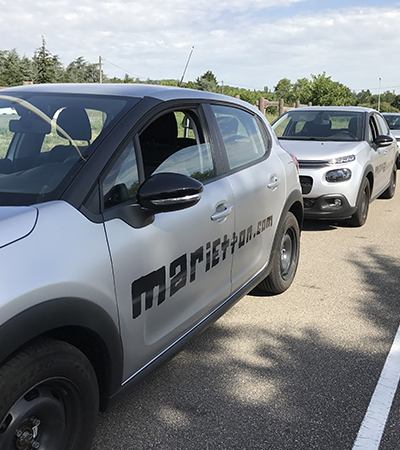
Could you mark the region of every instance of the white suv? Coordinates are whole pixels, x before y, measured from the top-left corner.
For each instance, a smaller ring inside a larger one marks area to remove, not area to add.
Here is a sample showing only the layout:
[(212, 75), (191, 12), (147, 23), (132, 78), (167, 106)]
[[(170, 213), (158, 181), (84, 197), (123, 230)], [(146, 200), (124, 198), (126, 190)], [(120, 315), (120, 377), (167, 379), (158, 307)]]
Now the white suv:
[(272, 127), (284, 148), (297, 157), (300, 168), (300, 178), (304, 202), (305, 218), (320, 219), (346, 219), (351, 226), (362, 226), (366, 221), (370, 202), (378, 197), (391, 198), (395, 194), (398, 147), (385, 120), (379, 112), (372, 109), (357, 107), (306, 107), (291, 110), (273, 122)]
[(91, 446), (99, 406), (104, 409), (122, 393), (184, 345), (187, 340), (215, 320), (254, 287), (277, 294), (291, 286), (298, 265), (303, 206), (296, 161), (283, 150), (265, 118), (252, 106), (235, 99), (201, 91), (140, 85), (35, 85), (0, 90), (0, 449), (88, 450)]

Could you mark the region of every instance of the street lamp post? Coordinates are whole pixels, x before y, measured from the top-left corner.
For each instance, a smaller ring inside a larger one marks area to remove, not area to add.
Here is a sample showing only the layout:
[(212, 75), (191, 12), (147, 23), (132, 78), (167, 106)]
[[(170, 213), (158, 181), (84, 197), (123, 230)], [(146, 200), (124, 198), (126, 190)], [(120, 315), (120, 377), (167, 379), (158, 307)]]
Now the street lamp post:
[(380, 111), (380, 99), (381, 91), (380, 93), (381, 89), (381, 82), (382, 78), (380, 76), (379, 78), (379, 84), (378, 99), (378, 111)]

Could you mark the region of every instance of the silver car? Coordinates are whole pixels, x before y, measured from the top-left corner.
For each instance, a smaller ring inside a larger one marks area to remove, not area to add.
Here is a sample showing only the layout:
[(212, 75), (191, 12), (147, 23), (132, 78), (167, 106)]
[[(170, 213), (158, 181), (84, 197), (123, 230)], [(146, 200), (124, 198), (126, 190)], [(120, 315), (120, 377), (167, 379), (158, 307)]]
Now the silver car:
[(357, 107), (307, 107), (290, 110), (273, 122), (272, 127), (284, 148), (297, 157), (300, 167), (300, 177), (304, 202), (305, 218), (320, 219), (346, 219), (350, 226), (362, 226), (366, 221), (370, 202), (378, 197), (389, 198), (394, 196), (396, 185), (396, 163), (398, 156), (398, 148), (386, 122), (379, 112), (372, 109)]
[[(398, 146), (400, 145), (400, 113), (382, 113), (383, 116), (387, 122), (391, 132), (394, 137), (396, 138)], [(400, 158), (398, 158), (397, 161), (397, 168), (400, 169)]]
[(281, 148), (267, 121), (254, 107), (235, 99), (205, 92), (146, 85), (72, 85), (29, 85), (0, 90), (0, 449), (88, 450), (92, 443), (98, 410), (106, 407), (159, 364), (169, 358), (193, 336), (223, 314), (233, 304), (252, 289), (278, 294), (291, 286), (298, 264), (303, 207), (296, 160)]

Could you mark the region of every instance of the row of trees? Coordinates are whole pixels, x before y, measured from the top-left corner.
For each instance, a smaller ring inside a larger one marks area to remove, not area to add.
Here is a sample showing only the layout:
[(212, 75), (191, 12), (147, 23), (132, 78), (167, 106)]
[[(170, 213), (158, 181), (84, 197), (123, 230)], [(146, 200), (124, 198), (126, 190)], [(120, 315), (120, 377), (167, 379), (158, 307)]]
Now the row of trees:
[[(263, 90), (253, 90), (230, 86), (219, 83), (212, 71), (208, 71), (195, 80), (182, 83), (182, 87), (214, 92), (219, 92), (229, 96), (239, 95), (241, 99), (253, 104), (261, 97), (271, 101), (277, 101), (282, 98), (287, 106), (292, 106), (297, 100), (302, 104), (325, 105), (323, 106), (335, 105), (339, 106), (354, 105), (378, 108), (378, 102), (381, 111), (390, 112), (398, 112), (400, 108), (400, 95), (387, 91), (380, 94), (372, 94), (368, 89), (357, 93), (352, 91), (346, 86), (338, 82), (334, 82), (325, 72), (319, 75), (311, 75), (311, 79), (303, 78), (293, 83), (287, 78), (281, 79), (271, 92), (266, 86)], [(0, 51), (0, 86), (11, 86), (20, 85), (28, 81), (35, 83), (61, 83), (80, 82), (96, 83), (100, 82), (99, 64), (86, 62), (82, 56), (73, 61), (65, 68), (61, 63), (58, 55), (54, 55), (47, 49), (44, 37), (42, 37), (42, 45), (35, 51), (32, 60), (25, 56), (21, 57), (15, 49)], [(109, 78), (103, 74), (102, 81), (106, 83), (138, 83), (172, 85), (176, 86), (180, 85), (179, 80), (149, 80), (144, 81), (125, 75), (124, 79), (116, 78)]]

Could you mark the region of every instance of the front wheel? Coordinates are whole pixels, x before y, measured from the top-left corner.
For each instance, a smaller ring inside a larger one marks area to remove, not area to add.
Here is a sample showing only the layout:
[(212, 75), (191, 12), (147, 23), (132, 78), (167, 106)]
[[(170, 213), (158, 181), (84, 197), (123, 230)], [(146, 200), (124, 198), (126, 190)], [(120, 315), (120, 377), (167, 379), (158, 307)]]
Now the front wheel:
[(86, 450), (90, 449), (94, 434), (98, 412), (99, 397), (96, 376), (90, 363), (83, 353), (67, 343), (51, 339), (39, 339), (23, 349), (0, 368), (0, 448), (6, 450)]
[(264, 291), (273, 294), (279, 294), (287, 290), (292, 283), (296, 273), (299, 259), (300, 245), (300, 227), (295, 217), (292, 213), (288, 212), (283, 222), (277, 231), (278, 247), (272, 257), (272, 267), (269, 276), (259, 284), (259, 288)]
[(355, 227), (360, 227), (365, 224), (368, 215), (370, 199), (371, 194), (370, 191), (370, 185), (369, 181), (366, 177), (363, 181), (357, 202), (357, 209), (355, 213), (347, 220), (348, 225)]

